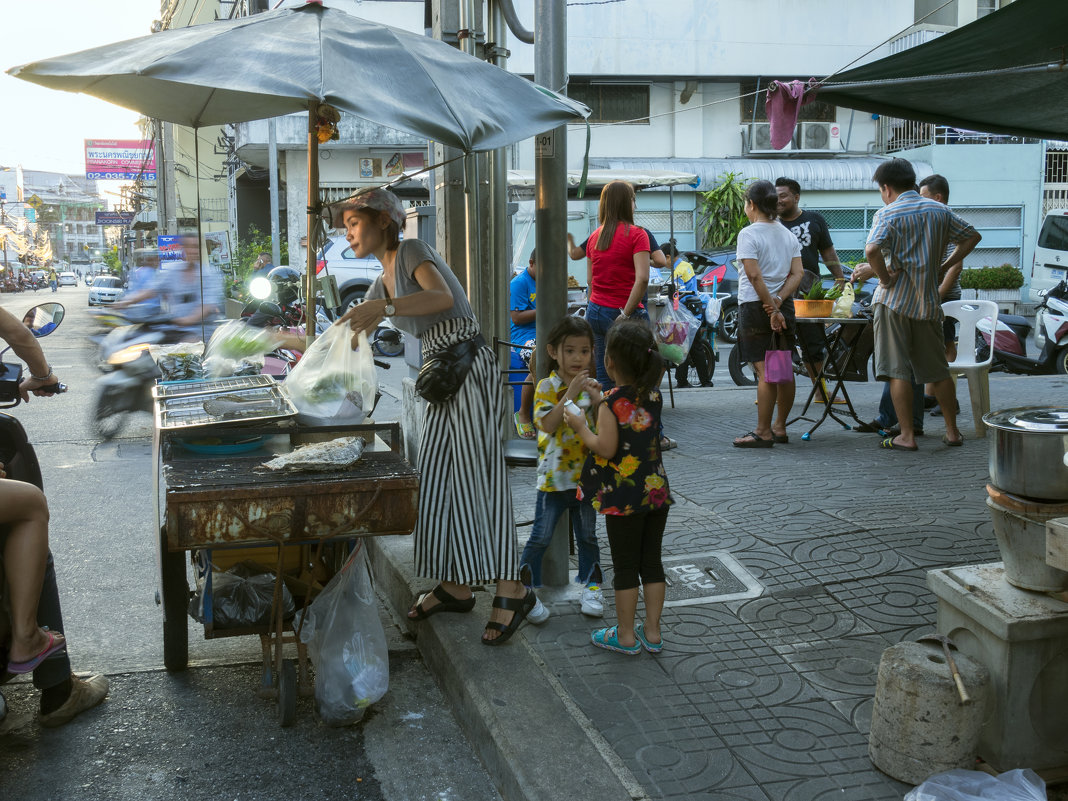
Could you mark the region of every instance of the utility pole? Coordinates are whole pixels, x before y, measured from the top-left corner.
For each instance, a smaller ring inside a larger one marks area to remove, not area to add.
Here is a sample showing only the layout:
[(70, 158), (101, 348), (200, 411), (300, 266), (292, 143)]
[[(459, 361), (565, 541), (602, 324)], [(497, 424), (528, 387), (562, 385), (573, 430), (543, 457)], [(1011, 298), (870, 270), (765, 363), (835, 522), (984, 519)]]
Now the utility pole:
[[(546, 336), (559, 319), (567, 313), (567, 259), (566, 250), (567, 202), (566, 179), (566, 124), (535, 137), (535, 229), (537, 272), (536, 332), (537, 342), (537, 381), (548, 376), (547, 365), (542, 355), (546, 352)], [(566, 0), (535, 0), (535, 83), (557, 92), (566, 92)], [(568, 516), (562, 516), (546, 554), (543, 571), (546, 585), (563, 586), (568, 584)]]

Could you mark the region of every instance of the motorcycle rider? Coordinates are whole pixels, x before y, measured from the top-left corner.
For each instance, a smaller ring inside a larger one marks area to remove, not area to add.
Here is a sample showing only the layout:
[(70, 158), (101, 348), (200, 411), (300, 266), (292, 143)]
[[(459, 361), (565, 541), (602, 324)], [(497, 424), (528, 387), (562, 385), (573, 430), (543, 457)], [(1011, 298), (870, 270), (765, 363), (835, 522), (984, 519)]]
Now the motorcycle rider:
[(181, 237), (183, 259), (161, 267), (153, 284), (112, 305), (117, 308), (127, 308), (155, 298), (170, 317), (170, 323), (184, 329), (190, 337), (208, 339), (211, 330), (205, 330), (205, 322), (222, 312), (222, 277), (215, 268), (205, 268), (202, 272), (198, 258), (199, 244), (197, 236), (188, 234)]
[[(11, 609), (11, 640), (6, 649), (8, 670), (15, 666), (21, 674), (32, 670), (34, 684), (41, 692), (39, 722), (46, 727), (60, 726), (102, 701), (108, 692), (109, 681), (99, 673), (83, 678), (73, 675), (62, 633), (64, 629), (52, 556), (47, 543), (49, 512), (45, 496), (36, 486), (20, 481), (8, 480), (0, 463), (0, 534), (3, 538), (3, 558)], [(19, 391), (23, 401), (29, 402), (29, 395), (48, 396), (54, 394), (43, 389), (59, 382), (35, 337), (17, 318), (0, 307), (0, 336), (27, 365), (30, 376), (21, 382)]]

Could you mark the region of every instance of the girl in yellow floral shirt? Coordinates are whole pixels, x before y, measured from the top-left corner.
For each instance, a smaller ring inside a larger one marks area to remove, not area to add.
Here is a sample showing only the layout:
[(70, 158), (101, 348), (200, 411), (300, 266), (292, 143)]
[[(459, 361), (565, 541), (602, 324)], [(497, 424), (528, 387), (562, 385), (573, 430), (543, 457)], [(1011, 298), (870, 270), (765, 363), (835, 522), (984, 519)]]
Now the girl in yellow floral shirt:
[[(660, 624), (666, 589), (661, 550), (668, 509), (672, 501), (662, 460), (659, 433), (662, 399), (658, 389), (665, 368), (649, 327), (641, 322), (618, 322), (610, 328), (606, 339), (605, 368), (617, 386), (605, 393), (597, 414), (597, 433), (590, 430), (584, 415), (565, 414), (565, 418), (591, 452), (580, 477), (579, 497), (591, 499), (595, 509), (604, 514), (613, 563), (617, 625), (592, 632), (591, 639), (595, 646), (630, 655), (638, 655), (643, 648), (657, 654), (663, 647)], [(634, 626), (640, 583), (643, 590), (646, 612), (644, 623)]]
[[(603, 595), (601, 589), (600, 555), (595, 531), (596, 516), (590, 503), (577, 498), (578, 480), (588, 453), (571, 426), (563, 421), (564, 407), (569, 402), (588, 408), (601, 399), (600, 385), (590, 375), (593, 365), (593, 331), (583, 318), (566, 316), (551, 329), (547, 338), (546, 349), (550, 374), (536, 385), (532, 417), (538, 432), (538, 489), (533, 530), (520, 558), (521, 579), (526, 586), (541, 587), (541, 566), (544, 553), (551, 541), (557, 522), (565, 512), (570, 511), (578, 556), (578, 574), (576, 580), (585, 585), (581, 595), (581, 612), (597, 617), (603, 616)], [(548, 610), (539, 602), (526, 618), (532, 622), (541, 624), (548, 616)]]

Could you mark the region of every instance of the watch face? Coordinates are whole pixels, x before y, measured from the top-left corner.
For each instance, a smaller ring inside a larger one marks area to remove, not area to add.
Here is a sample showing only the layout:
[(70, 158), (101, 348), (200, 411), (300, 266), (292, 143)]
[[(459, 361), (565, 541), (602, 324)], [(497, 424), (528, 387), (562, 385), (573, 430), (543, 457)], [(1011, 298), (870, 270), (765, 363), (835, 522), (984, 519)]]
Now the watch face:
[(384, 311), (384, 315), (388, 317), (395, 315), (395, 308), (393, 304), (386, 304)]

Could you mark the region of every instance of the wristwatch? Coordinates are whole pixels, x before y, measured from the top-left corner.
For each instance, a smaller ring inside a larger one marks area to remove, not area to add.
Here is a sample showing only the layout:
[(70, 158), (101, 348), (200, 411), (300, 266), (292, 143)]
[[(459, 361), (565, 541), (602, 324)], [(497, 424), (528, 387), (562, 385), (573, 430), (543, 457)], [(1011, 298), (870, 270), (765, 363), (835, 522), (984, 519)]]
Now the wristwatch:
[(391, 301), (388, 299), (383, 311), (384, 317), (391, 317), (395, 315), (396, 311), (395, 307)]

